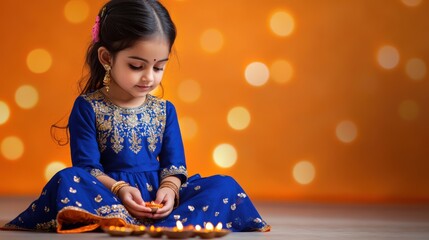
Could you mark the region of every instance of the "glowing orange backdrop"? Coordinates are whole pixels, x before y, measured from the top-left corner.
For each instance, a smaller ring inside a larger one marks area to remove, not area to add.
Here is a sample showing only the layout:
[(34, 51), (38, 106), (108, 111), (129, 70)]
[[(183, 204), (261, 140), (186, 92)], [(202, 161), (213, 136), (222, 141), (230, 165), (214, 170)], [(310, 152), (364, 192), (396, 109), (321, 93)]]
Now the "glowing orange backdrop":
[[(301, 0), (245, 0), (218, 1), (202, 0), (164, 0), (179, 30), (174, 58), (169, 65), (164, 79), (165, 97), (176, 104), (184, 137), (189, 171), (207, 176), (218, 173), (233, 175), (254, 199), (302, 201), (429, 201), (429, 105), (429, 82), (427, 69), (429, 61), (429, 2), (424, 0)], [(81, 77), (85, 50), (90, 40), (90, 32), (97, 12), (103, 1), (86, 0), (24, 1), (5, 0), (0, 8), (1, 50), (0, 77), (0, 195), (37, 194), (53, 173), (70, 165), (69, 148), (55, 145), (50, 136), (50, 125), (67, 116), (78, 93), (77, 82)]]

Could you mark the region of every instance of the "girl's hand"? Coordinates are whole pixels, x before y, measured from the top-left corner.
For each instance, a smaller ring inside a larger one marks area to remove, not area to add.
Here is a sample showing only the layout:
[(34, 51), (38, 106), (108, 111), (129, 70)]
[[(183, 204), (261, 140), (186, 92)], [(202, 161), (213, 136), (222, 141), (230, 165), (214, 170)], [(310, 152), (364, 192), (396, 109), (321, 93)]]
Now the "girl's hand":
[(126, 186), (121, 188), (118, 192), (118, 196), (120, 199), (122, 203), (126, 208), (130, 214), (136, 218), (149, 218), (153, 217), (153, 214), (151, 213), (151, 209), (145, 206), (145, 203), (141, 196), (141, 192), (137, 188), (130, 186)]
[(155, 202), (155, 203), (159, 204), (163, 204), (163, 207), (158, 209), (154, 214), (152, 214), (151, 218), (158, 219), (163, 218), (167, 216), (172, 212), (174, 205), (175, 199), (175, 195), (174, 191), (168, 188), (162, 188), (157, 191), (157, 196)]

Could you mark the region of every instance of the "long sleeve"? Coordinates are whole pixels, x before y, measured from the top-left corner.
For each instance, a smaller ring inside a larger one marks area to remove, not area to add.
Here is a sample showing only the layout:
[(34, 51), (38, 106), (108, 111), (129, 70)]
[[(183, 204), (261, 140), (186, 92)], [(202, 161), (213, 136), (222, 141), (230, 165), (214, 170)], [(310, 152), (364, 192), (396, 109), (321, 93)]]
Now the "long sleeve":
[(184, 183), (187, 178), (187, 174), (185, 157), (183, 144), (180, 129), (178, 122), (177, 114), (174, 106), (171, 102), (167, 101), (166, 104), (167, 111), (165, 131), (164, 132), (162, 142), (162, 148), (159, 156), (161, 171), (161, 179), (170, 176), (176, 176)]
[(96, 125), (95, 114), (91, 104), (82, 97), (78, 97), (75, 102), (69, 119), (70, 143), (72, 162), (73, 166), (82, 168), (93, 174), (99, 172), (104, 172), (103, 168), (100, 162), (100, 154), (97, 141)]

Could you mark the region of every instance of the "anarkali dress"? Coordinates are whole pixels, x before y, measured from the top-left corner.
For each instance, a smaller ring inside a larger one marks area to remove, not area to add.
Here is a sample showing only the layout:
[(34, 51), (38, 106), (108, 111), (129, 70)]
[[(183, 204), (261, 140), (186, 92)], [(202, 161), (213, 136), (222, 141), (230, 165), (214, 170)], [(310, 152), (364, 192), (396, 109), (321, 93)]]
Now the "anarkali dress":
[[(188, 177), (182, 140), (175, 108), (171, 102), (148, 94), (144, 104), (135, 108), (125, 108), (114, 105), (100, 89), (92, 93), (81, 95), (75, 101), (69, 120), (70, 142), (72, 162), (73, 166), (62, 170), (52, 177), (42, 190), (40, 197), (31, 204), (28, 208), (1, 229), (9, 230), (54, 231), (62, 233), (84, 232), (98, 229), (102, 226), (109, 225), (119, 226), (136, 225), (171, 227), (176, 225), (176, 221), (181, 221), (185, 225), (203, 225), (208, 222), (215, 224), (220, 222), (230, 231), (267, 231), (271, 228), (262, 218), (245, 192), (232, 177), (221, 175), (202, 177), (198, 174)], [(178, 177), (182, 184), (179, 191), (180, 200), (179, 204), (168, 217), (161, 219), (139, 219), (132, 217), (119, 198), (115, 195), (95, 177), (101, 174), (105, 174), (118, 181), (122, 180), (139, 189), (145, 202), (155, 200), (161, 180), (170, 176)]]

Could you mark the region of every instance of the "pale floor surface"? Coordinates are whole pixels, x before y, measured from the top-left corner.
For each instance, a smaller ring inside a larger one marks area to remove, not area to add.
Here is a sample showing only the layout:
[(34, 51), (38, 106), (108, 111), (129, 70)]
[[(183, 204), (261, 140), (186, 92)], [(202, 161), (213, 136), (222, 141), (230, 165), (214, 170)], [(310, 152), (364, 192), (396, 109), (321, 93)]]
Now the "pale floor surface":
[[(375, 205), (315, 204), (293, 203), (278, 203), (256, 202), (256, 206), (265, 220), (272, 226), (272, 231), (267, 233), (233, 233), (223, 238), (225, 240), (236, 240), (240, 239), (253, 240), (265, 239), (269, 240), (342, 239), (429, 239), (429, 205), (415, 205), (411, 206), (401, 205)], [(103, 233), (65, 234), (5, 231), (0, 231), (0, 240), (15, 240), (63, 239), (75, 240), (98, 239), (120, 239), (117, 237), (111, 237)], [(2, 225), (25, 209), (34, 198), (24, 197), (0, 197), (0, 224)], [(146, 235), (138, 237), (130, 237), (122, 238), (127, 240), (140, 239), (151, 239)]]

